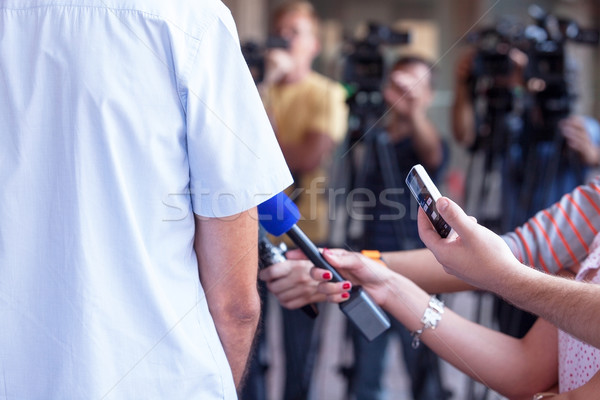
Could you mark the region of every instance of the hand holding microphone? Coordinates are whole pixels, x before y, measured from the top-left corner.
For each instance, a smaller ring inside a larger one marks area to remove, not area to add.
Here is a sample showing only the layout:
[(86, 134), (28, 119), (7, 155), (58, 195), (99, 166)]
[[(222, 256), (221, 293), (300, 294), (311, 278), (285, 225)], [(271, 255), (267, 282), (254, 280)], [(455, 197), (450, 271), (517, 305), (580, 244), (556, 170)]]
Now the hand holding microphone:
[[(273, 275), (272, 269), (277, 267), (271, 267), (275, 264), (283, 263), (287, 259), (285, 254), (287, 250), (284, 243), (276, 247), (269, 239), (264, 229), (260, 226), (259, 233), (258, 247), (259, 251), (259, 267), (261, 271), (258, 276), (267, 281), (267, 285), (273, 293), (274, 289), (270, 285), (278, 280)], [(302, 311), (310, 317), (315, 319), (318, 315), (318, 309), (316, 304), (308, 304), (301, 307)], [(271, 279), (265, 279), (265, 277), (269, 277)], [(278, 296), (278, 299), (284, 304)]]
[[(345, 279), (326, 261), (318, 249), (295, 223), (300, 219), (300, 214), (294, 203), (283, 193), (280, 193), (258, 206), (259, 219), (261, 224), (266, 231), (275, 236), (285, 233), (304, 253), (315, 266), (328, 270), (332, 275), (332, 282), (340, 282)], [(370, 342), (390, 327), (390, 323), (385, 313), (361, 287), (352, 287), (349, 300), (339, 305), (342, 311), (365, 337)]]

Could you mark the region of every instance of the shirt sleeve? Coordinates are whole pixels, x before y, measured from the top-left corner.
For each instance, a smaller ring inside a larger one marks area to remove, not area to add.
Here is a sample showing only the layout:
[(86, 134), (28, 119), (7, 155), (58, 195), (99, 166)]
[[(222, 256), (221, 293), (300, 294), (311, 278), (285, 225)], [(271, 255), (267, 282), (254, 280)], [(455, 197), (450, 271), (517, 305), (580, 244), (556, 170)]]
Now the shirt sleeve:
[(193, 209), (196, 214), (208, 217), (220, 217), (236, 214), (256, 205), (284, 189), (292, 183), (292, 179), (249, 71), (242, 54), (232, 18), (227, 10), (206, 29), (198, 45), (192, 66), (188, 74), (185, 108), (187, 128), (187, 143), (190, 172), (190, 187)]
[(522, 226), (507, 234), (502, 236), (518, 259), (523, 263), (541, 270), (554, 274), (565, 268), (571, 268), (576, 266), (587, 256), (591, 243), (600, 229), (600, 176), (596, 176), (590, 183), (579, 186), (570, 193), (564, 195), (561, 200), (550, 207), (539, 212)]

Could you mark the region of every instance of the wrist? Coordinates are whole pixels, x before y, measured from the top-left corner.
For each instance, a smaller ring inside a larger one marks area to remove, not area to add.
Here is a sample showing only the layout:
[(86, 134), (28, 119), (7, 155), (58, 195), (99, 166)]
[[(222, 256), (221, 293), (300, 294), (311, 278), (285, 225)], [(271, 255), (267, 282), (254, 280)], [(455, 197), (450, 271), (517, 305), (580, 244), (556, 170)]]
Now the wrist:
[(371, 260), (386, 268), (381, 268), (377, 269), (378, 281), (372, 286), (376, 286), (373, 289), (374, 293), (380, 293), (383, 295), (376, 297), (381, 297), (381, 301), (377, 301), (382, 308), (386, 308), (388, 305), (387, 303), (394, 298), (393, 289), (400, 286), (394, 282), (392, 282), (395, 277), (400, 276), (389, 269), (389, 266), (384, 259), (381, 252), (377, 250), (362, 250), (361, 254)]
[(433, 294), (430, 298), (427, 306), (420, 321), (422, 325), (419, 329), (411, 332), (411, 335), (413, 339), (411, 345), (413, 349), (419, 348), (422, 334), (427, 330), (435, 330), (441, 320), (445, 310), (444, 302), (440, 300)]

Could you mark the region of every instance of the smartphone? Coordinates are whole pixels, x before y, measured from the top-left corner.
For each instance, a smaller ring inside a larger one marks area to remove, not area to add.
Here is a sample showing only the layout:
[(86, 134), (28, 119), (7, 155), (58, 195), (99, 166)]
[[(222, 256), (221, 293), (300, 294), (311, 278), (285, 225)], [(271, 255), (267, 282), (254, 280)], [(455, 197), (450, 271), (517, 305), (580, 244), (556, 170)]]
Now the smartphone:
[(406, 183), (418, 203), (425, 212), (434, 227), (442, 238), (446, 238), (452, 229), (440, 215), (436, 207), (436, 202), (441, 196), (439, 191), (432, 181), (424, 168), (419, 164), (412, 167), (406, 179)]

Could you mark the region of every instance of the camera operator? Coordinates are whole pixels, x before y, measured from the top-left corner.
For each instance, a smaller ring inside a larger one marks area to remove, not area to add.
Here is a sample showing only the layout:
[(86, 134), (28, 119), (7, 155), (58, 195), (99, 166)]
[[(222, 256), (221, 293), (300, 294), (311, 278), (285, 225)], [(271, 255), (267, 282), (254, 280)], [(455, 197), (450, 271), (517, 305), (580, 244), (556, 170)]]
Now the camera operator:
[(305, 1), (293, 1), (281, 5), (274, 13), (274, 34), (288, 41), (288, 48), (274, 48), (267, 51), (265, 62), (265, 79), (259, 86), (266, 109), (270, 116), (279, 142), (296, 182), (296, 195), (291, 196), (298, 206), (306, 221), (300, 221), (300, 226), (313, 241), (319, 244), (325, 244), (328, 238), (328, 212), (324, 190), (327, 179), (326, 169), (333, 151), (346, 135), (348, 110), (345, 102), (346, 93), (340, 84), (314, 71), (311, 64), (320, 52), (319, 31), (319, 21), (312, 5)]
[[(387, 251), (424, 247), (418, 235), (416, 223), (409, 215), (414, 201), (409, 191), (398, 191), (398, 187), (390, 187), (385, 178), (386, 174), (392, 174), (397, 177), (396, 182), (402, 182), (414, 164), (423, 164), (435, 179), (440, 175), (446, 156), (445, 146), (437, 129), (426, 114), (434, 98), (432, 64), (425, 59), (414, 56), (403, 56), (395, 62), (385, 78), (382, 93), (388, 109), (387, 122), (383, 131), (385, 147), (391, 161), (390, 166), (381, 160), (381, 155), (364, 161), (362, 168), (367, 170), (364, 188), (375, 194), (377, 200), (373, 208), (363, 209), (372, 217), (364, 222), (364, 233), (356, 245), (360, 248)], [(354, 398), (364, 400), (383, 398), (382, 380), (389, 340), (393, 333), (398, 334), (402, 348), (403, 361), (411, 381), (412, 395), (415, 400), (444, 399), (446, 395), (439, 372), (438, 358), (425, 346), (415, 350), (411, 346), (412, 340), (409, 333), (403, 326), (392, 319), (392, 330), (386, 332), (372, 342), (368, 342), (356, 329), (350, 327), (354, 350), (354, 365), (350, 372), (349, 389)], [(406, 215), (399, 215), (398, 207), (403, 207)]]
[[(346, 135), (348, 112), (346, 102), (346, 93), (342, 85), (314, 71), (312, 65), (320, 50), (319, 33), (319, 20), (311, 3), (306, 1), (293, 1), (284, 3), (277, 8), (273, 16), (273, 34), (286, 40), (288, 44), (287, 48), (271, 48), (266, 52), (264, 78), (259, 85), (259, 90), (285, 158), (296, 183), (288, 190), (290, 197), (297, 205), (304, 218), (297, 225), (316, 243), (321, 246), (326, 245), (329, 235), (329, 206), (327, 200), (328, 169), (333, 151)], [(304, 399), (308, 396), (310, 379), (318, 348), (319, 327), (315, 326), (315, 320), (298, 310), (282, 310), (286, 373), (284, 398), (289, 400)], [(250, 399), (261, 395), (251, 394), (249, 389), (243, 398)]]
[[(531, 145), (528, 149), (523, 140), (509, 142), (508, 146), (512, 146), (506, 153), (496, 155), (505, 158), (516, 158), (521, 162), (521, 166), (534, 166), (531, 170), (521, 168), (503, 169), (503, 190), (510, 189), (509, 204), (503, 204), (500, 226), (501, 231), (523, 223), (527, 217), (537, 210), (549, 206), (563, 194), (584, 182), (588, 167), (600, 165), (600, 127), (595, 119), (585, 116), (570, 115), (558, 122), (559, 139), (564, 139), (565, 148), (554, 148), (563, 141), (550, 140), (530, 141)], [(472, 49), (464, 54), (457, 64), (455, 98), (452, 111), (453, 134), (458, 143), (473, 150), (477, 150), (478, 127), (471, 85), (472, 71), (476, 51)], [(511, 72), (502, 84), (509, 90), (520, 96), (525, 89), (524, 72), (528, 62), (527, 54), (513, 47), (508, 52), (508, 57), (513, 65)], [(551, 181), (551, 188), (541, 187), (547, 181), (542, 178), (547, 170), (556, 171)], [(539, 177), (533, 181), (534, 186), (526, 187), (528, 194), (521, 191), (524, 182), (535, 176)], [(508, 132), (492, 132), (491, 135), (508, 135)], [(536, 162), (527, 164), (524, 159), (528, 157)], [(490, 149), (500, 154), (503, 149)], [(553, 163), (557, 163), (558, 168), (550, 168)], [(522, 132), (523, 136), (533, 134), (530, 132)], [(553, 132), (546, 132), (552, 138)], [(527, 121), (522, 121), (525, 127)]]
[[(491, 135), (504, 135), (501, 141), (507, 146), (503, 149), (485, 149), (493, 153), (490, 157), (498, 157), (503, 165), (499, 170), (501, 174), (501, 192), (496, 195), (502, 198), (498, 226), (501, 231), (524, 223), (528, 215), (532, 215), (535, 211), (547, 207), (577, 186), (584, 183), (589, 167), (600, 165), (600, 129), (596, 120), (585, 116), (571, 115), (559, 121), (556, 127), (558, 137), (551, 140), (543, 140), (531, 139), (533, 131), (521, 132), (522, 137), (516, 139), (509, 137), (510, 132), (492, 132)], [(471, 89), (473, 68), (476, 51), (472, 48), (460, 58), (456, 68), (456, 84), (455, 101), (453, 107), (453, 132), (455, 139), (466, 147), (477, 151), (477, 123)], [(535, 317), (513, 307), (500, 299), (497, 299), (495, 309), (501, 331), (521, 338), (533, 324)], [(512, 65), (510, 72), (501, 83), (516, 96), (524, 97), (524, 72), (529, 61), (527, 55), (519, 49), (512, 48), (506, 52)], [(519, 121), (527, 128), (527, 121)], [(555, 133), (547, 132), (550, 137)]]

